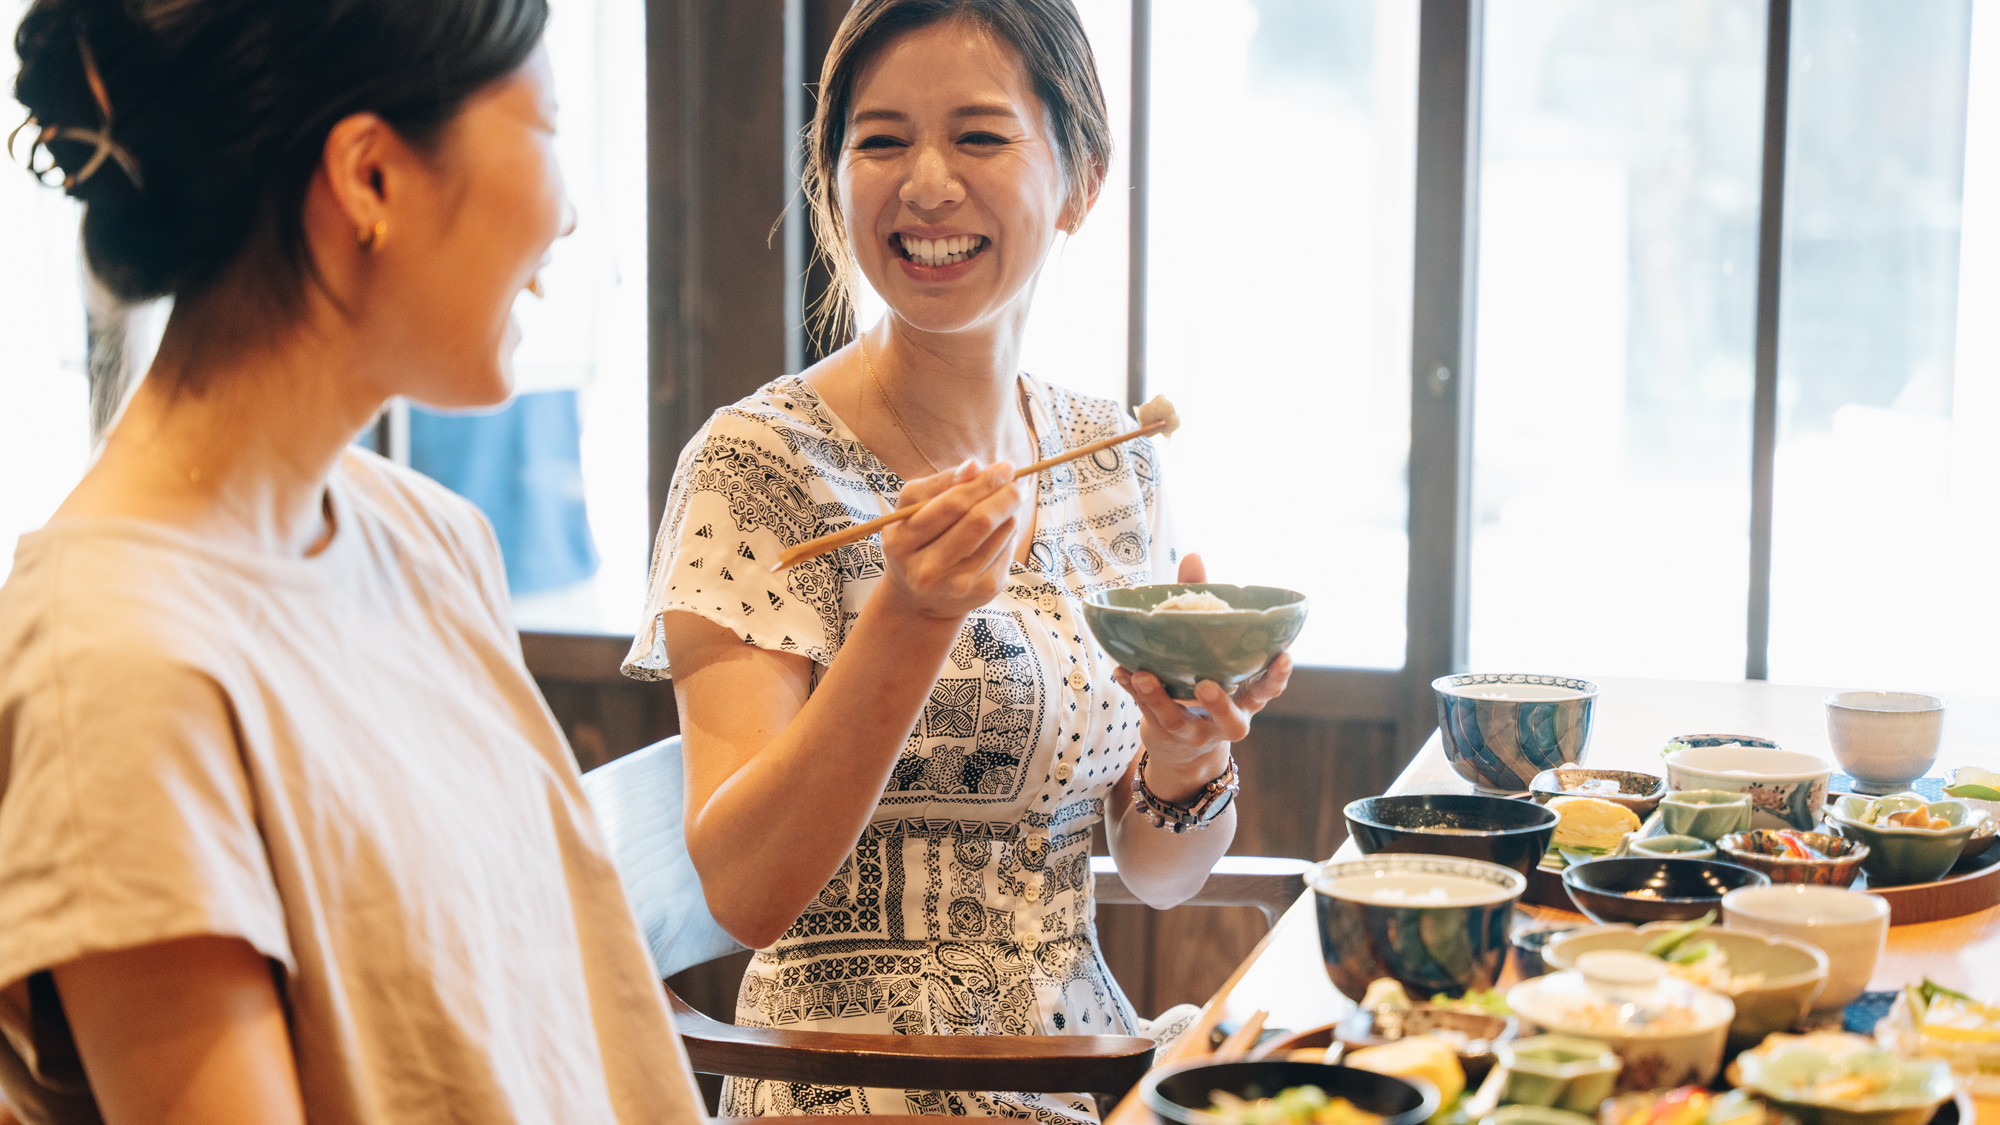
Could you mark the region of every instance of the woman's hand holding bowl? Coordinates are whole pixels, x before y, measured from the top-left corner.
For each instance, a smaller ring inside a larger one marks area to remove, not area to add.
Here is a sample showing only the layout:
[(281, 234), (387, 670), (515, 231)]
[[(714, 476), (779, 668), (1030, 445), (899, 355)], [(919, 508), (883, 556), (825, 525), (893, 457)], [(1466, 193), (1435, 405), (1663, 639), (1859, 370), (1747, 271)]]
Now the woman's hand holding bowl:
[(888, 577), (884, 589), (901, 607), (924, 617), (956, 621), (993, 600), (1005, 586), (1019, 533), (1022, 496), (1013, 486), (1013, 465), (1003, 461), (982, 468), (970, 459), (955, 468), (908, 482), (898, 505), (925, 504), (916, 515), (881, 531)]
[[(1194, 702), (1172, 699), (1156, 674), (1119, 667), (1113, 680), (1130, 693), (1142, 713), (1141, 737), (1147, 753), (1146, 785), (1160, 800), (1177, 801), (1193, 794), (1226, 768), (1227, 745), (1248, 736), (1253, 717), (1286, 689), (1292, 667), (1289, 655), (1279, 654), (1264, 671), (1231, 694), (1209, 679), (1198, 682)], [(1205, 583), (1206, 569), (1199, 556), (1191, 553), (1182, 559), (1177, 580), (1182, 583)]]

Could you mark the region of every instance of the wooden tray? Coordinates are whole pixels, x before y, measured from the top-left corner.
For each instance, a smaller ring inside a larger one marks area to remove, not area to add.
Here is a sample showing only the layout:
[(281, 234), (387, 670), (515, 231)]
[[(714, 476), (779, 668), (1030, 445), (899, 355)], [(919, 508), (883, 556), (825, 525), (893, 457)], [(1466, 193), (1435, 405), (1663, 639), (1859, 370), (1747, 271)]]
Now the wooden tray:
[[(1971, 914), (2000, 904), (2000, 845), (1995, 845), (1979, 856), (1961, 862), (1942, 879), (1934, 882), (1877, 888), (1866, 886), (1865, 875), (1857, 879), (1854, 890), (1875, 894), (1889, 902), (1892, 926), (1935, 921)], [(1538, 866), (1530, 870), (1523, 902), (1533, 905), (1553, 908), (1581, 914), (1563, 885), (1561, 873)]]

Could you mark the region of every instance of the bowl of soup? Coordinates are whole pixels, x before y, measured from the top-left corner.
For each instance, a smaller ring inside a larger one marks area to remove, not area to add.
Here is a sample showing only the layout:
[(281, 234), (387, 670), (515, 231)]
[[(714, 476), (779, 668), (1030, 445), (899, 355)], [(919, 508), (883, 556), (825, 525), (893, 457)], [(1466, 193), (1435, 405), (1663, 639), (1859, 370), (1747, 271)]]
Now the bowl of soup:
[(1546, 853), (1560, 818), (1555, 811), (1535, 803), (1479, 794), (1406, 794), (1365, 798), (1351, 802), (1343, 811), (1351, 836), (1364, 854), (1415, 853), (1450, 855), (1497, 863), (1526, 874)]
[(1588, 743), (1596, 686), (1588, 681), (1562, 676), (1514, 673), (1472, 673), (1440, 677), (1431, 683), (1437, 700), (1440, 742), (1448, 764), (1463, 778), (1482, 790), (1510, 793), (1526, 792), (1539, 772), (1582, 761)]
[(1411, 996), (1459, 996), (1471, 989), (1490, 989), (1498, 979), (1507, 953), (1513, 910), (1526, 887), (1526, 876), (1512, 868), (1480, 860), (1421, 854), (1381, 854), (1354, 860), (1332, 859), (1314, 868), (1307, 880), (1314, 894), (1321, 949), (1330, 980), (1347, 997), (1360, 1001), (1372, 981), (1385, 977), (1397, 980)]
[(1209, 679), (1231, 692), (1259, 674), (1296, 639), (1306, 620), (1308, 601), (1302, 593), (1277, 587), (1221, 584), (1164, 583), (1102, 590), (1085, 597), (1083, 619), (1100, 646), (1125, 669), (1154, 673), (1172, 698), (1193, 700), (1196, 682)]

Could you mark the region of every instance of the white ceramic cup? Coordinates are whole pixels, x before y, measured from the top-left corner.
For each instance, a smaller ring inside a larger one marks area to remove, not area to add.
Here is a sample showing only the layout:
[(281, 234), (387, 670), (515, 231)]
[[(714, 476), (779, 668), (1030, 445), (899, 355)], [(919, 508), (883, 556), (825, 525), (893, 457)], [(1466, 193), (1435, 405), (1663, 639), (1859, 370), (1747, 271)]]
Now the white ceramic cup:
[(1828, 737), (1836, 760), (1855, 779), (1857, 791), (1873, 794), (1898, 792), (1929, 771), (1938, 755), (1945, 704), (1936, 696), (1918, 693), (1878, 691), (1844, 691), (1829, 696), (1825, 702)]
[(1889, 905), (1881, 896), (1843, 888), (1806, 884), (1778, 884), (1730, 890), (1720, 901), (1725, 925), (1733, 928), (1797, 938), (1824, 951), (1829, 965), (1826, 983), (1815, 1002), (1815, 1012), (1844, 1008), (1864, 992), (1885, 944), (1889, 923)]

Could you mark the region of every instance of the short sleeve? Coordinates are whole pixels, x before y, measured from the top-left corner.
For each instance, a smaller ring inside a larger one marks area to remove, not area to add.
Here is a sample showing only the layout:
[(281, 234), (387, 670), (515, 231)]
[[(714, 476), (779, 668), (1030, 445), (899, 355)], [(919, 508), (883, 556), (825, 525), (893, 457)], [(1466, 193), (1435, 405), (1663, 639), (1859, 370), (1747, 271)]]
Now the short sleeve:
[(788, 428), (789, 419), (768, 419), (736, 407), (716, 415), (684, 452), (676, 470), (651, 567), (646, 614), (621, 670), (638, 679), (661, 679), (669, 674), (662, 615), (687, 611), (719, 625), (755, 647), (803, 655), (819, 665), (830, 665), (845, 629), (841, 605), (843, 572), (859, 554), (880, 549), (873, 539), (775, 572), (772, 567), (781, 551), (869, 515), (837, 500), (809, 455), (838, 456), (840, 452), (814, 431)]
[(143, 626), (131, 627), (116, 646), (79, 641), (56, 620), (43, 623), (9, 668), (0, 698), (0, 927), (0, 1027), (9, 1047), (41, 1080), (57, 1084), (75, 1054), (43, 972), (80, 957), (197, 935), (237, 936), (293, 974), (296, 967), (228, 702), (218, 682), (191, 666), (147, 649)]

